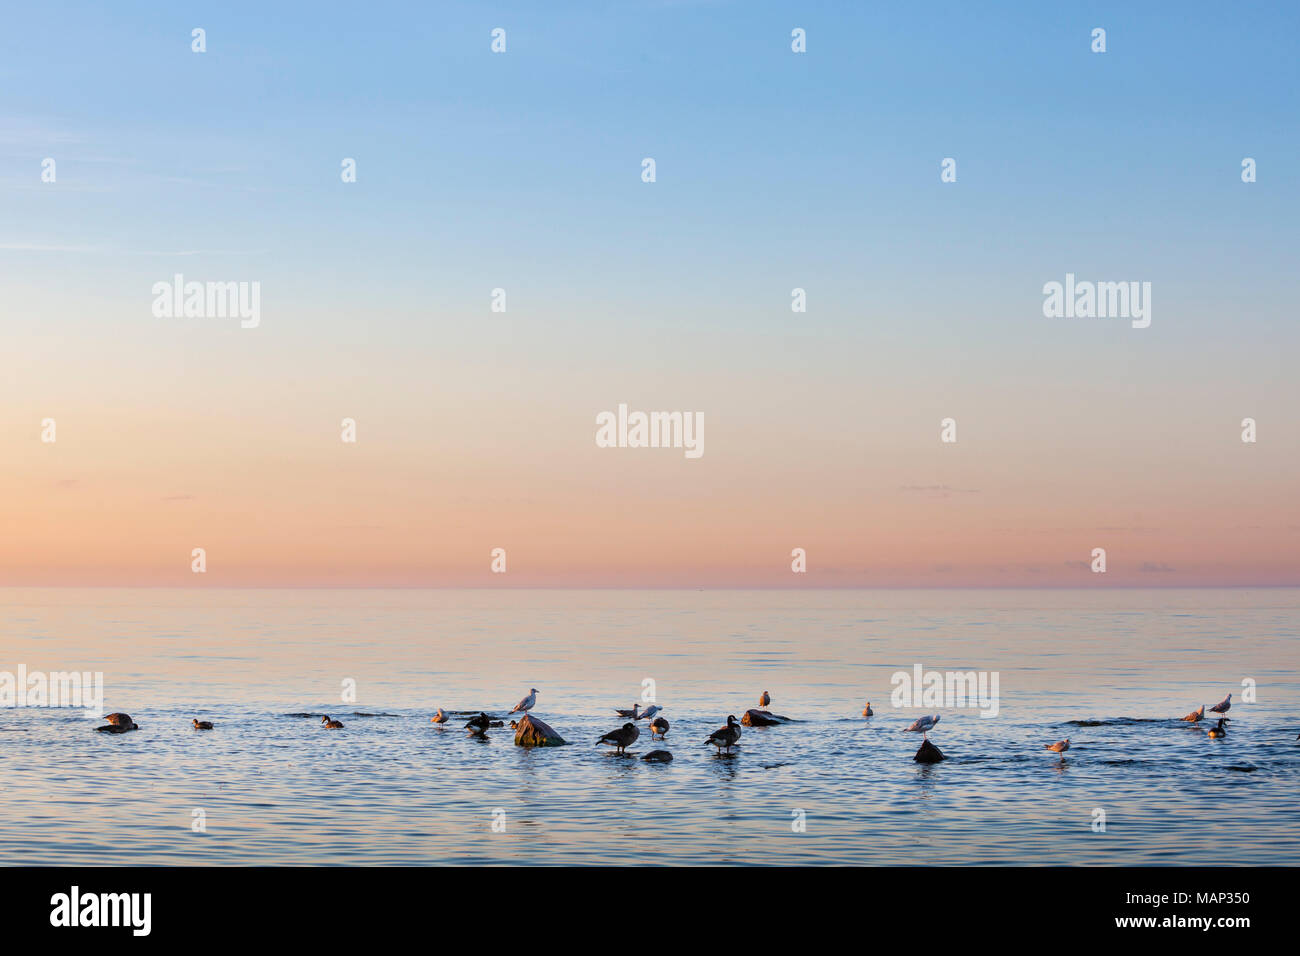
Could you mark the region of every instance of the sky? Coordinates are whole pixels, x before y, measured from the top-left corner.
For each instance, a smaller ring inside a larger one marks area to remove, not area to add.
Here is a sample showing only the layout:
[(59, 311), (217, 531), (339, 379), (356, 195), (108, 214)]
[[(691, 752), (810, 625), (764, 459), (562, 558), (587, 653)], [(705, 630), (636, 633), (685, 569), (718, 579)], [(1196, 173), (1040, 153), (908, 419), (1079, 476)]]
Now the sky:
[[(1298, 75), (1296, 5), (1052, 3), (899, 3), (643, 2), (10, 5), (0, 44), (0, 584), (185, 586), (932, 587), (1300, 585), (1300, 383), (1297, 378)], [(1079, 280), (1151, 282), (1151, 323), (1043, 316), (1044, 285)], [(596, 446), (596, 415), (620, 406), (702, 415), (705, 451)], [(260, 320), (155, 316), (153, 286), (180, 273), (187, 281), (260, 283)], [(491, 571), (492, 549), (506, 549), (506, 573)], [(943, 159), (956, 160), (956, 182), (940, 181)], [(956, 442), (940, 441), (943, 419), (956, 420)], [(205, 549), (205, 576), (192, 572), (193, 548)], [(805, 549), (807, 572), (792, 571), (792, 549)], [(1245, 417), (1256, 419), (1257, 441), (1241, 441)], [(1093, 549), (1106, 549), (1106, 573), (1092, 571)], [(1242, 182), (1243, 158), (1255, 159), (1257, 181)], [(793, 29), (806, 31), (806, 53), (791, 51)], [(356, 421), (356, 442), (341, 440), (343, 418)]]

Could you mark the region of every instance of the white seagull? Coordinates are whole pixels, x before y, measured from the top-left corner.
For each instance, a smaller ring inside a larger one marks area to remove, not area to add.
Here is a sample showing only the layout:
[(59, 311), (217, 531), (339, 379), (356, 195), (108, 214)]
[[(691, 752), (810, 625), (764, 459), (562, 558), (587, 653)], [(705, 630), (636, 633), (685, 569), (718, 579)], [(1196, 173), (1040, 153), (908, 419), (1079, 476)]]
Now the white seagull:
[(1209, 709), (1212, 713), (1224, 714), (1230, 709), (1231, 703), (1231, 692), (1220, 702)]
[(941, 719), (941, 715), (932, 715), (919, 718), (908, 727), (904, 729), (904, 732), (922, 732), (923, 738), (928, 739), (927, 735), (929, 730), (933, 728)]
[(651, 705), (649, 708), (634, 715), (634, 719), (651, 719), (663, 709), (657, 705)]
[(533, 708), (536, 702), (536, 697), (538, 692), (536, 688), (531, 688), (529, 695), (523, 698), (509, 713), (525, 712)]

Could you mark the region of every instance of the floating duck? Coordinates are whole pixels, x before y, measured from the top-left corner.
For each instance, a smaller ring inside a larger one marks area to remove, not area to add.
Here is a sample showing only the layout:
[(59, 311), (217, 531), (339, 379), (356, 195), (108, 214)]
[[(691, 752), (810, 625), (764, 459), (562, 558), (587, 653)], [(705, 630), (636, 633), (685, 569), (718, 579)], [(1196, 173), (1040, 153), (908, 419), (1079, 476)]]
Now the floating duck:
[(103, 718), (108, 722), (105, 726), (94, 728), (98, 732), (105, 732), (117, 734), (138, 730), (138, 726), (127, 713), (116, 712), (107, 715)]
[(333, 719), (328, 715), (322, 715), (322, 723), (325, 728), (330, 729), (341, 729), (345, 726), (341, 722)]
[(639, 736), (639, 732), (634, 723), (628, 722), (620, 728), (601, 737), (597, 742), (617, 747), (617, 752), (621, 754), (625, 752), (625, 748), (635, 742)]
[(641, 758), (643, 761), (665, 763), (671, 762), (674, 756), (669, 752), (665, 750), (655, 750), (646, 754)]
[(741, 735), (741, 726), (734, 715), (728, 715), (727, 720), (727, 725), (712, 733), (706, 741), (707, 744), (712, 744), (720, 751), (725, 748), (729, 753), (731, 748), (736, 744)]
[(941, 715), (921, 716), (908, 727), (904, 729), (904, 732), (921, 732), (923, 735), (923, 739), (928, 739), (928, 731), (934, 727), (941, 719)]
[(534, 707), (536, 703), (536, 697), (538, 692), (536, 688), (531, 688), (530, 693), (516, 704), (509, 713), (526, 712)]
[(491, 724), (491, 720), (485, 712), (480, 712), (480, 714), (470, 719), (465, 725), (472, 735), (479, 736), (484, 736)]
[(870, 717), (874, 715), (874, 712), (871, 706), (870, 701), (867, 701), (865, 706), (862, 712), (862, 717)]
[(1212, 728), (1208, 731), (1208, 736), (1213, 739), (1223, 738), (1227, 736), (1227, 729), (1225, 725), (1231, 718), (1221, 717), (1218, 722), (1216, 727)]
[(1198, 722), (1204, 718), (1205, 706), (1201, 705), (1198, 709), (1181, 718), (1182, 721), (1187, 722)]
[(669, 721), (663, 717), (657, 717), (650, 723), (651, 735), (652, 740), (657, 735), (661, 740), (665, 737), (670, 727)]
[(437, 724), (442, 724), (448, 722), (448, 717), (440, 706), (435, 714), (430, 718), (432, 723)]
[(193, 719), (193, 723), (194, 729), (201, 730), (213, 730), (213, 724), (208, 721), (200, 721), (197, 719)]
[(1231, 706), (1231, 694), (1229, 694), (1221, 701), (1210, 708), (1211, 712), (1222, 715), (1227, 713)]

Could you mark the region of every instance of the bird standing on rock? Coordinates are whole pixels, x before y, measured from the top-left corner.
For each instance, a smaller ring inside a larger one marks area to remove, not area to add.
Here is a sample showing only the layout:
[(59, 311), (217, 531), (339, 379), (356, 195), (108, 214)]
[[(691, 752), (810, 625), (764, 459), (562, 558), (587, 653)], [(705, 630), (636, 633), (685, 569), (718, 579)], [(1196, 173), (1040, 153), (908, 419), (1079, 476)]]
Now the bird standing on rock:
[(536, 688), (531, 688), (529, 695), (520, 700), (509, 713), (526, 712), (534, 707), (536, 703), (536, 697), (538, 692)]
[(759, 704), (762, 707), (766, 707), (770, 705), (770, 701), (771, 699), (769, 693), (765, 690), (760, 697)]
[(919, 718), (908, 727), (904, 729), (904, 732), (922, 732), (923, 738), (928, 740), (928, 731), (934, 727), (941, 719), (941, 715), (931, 715)]

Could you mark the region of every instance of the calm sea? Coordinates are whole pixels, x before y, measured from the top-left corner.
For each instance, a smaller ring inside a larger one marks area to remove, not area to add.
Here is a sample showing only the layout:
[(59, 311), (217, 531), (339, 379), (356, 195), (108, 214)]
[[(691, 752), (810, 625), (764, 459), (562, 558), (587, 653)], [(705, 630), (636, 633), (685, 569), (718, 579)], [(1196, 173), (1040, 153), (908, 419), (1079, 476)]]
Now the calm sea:
[[(106, 708), (130, 712), (142, 730), (118, 736), (91, 732), (96, 723), (74, 709), (0, 708), (0, 862), (5, 864), (730, 863), (783, 864), (1283, 864), (1300, 858), (1300, 655), (1297, 590), (899, 591), (220, 590), (0, 589), (0, 671), (103, 671)], [(890, 704), (892, 674), (924, 669), (998, 673), (998, 716), (954, 707), (896, 709)], [(428, 721), (435, 708), (503, 714), (533, 686), (540, 690), (536, 711), (573, 745), (532, 751), (515, 747), (508, 727), (481, 741), (467, 737), (459, 721), (438, 728)], [(642, 693), (647, 680), (670, 722), (668, 766), (635, 760), (654, 746), (643, 736), (626, 759), (593, 744)], [(732, 713), (740, 716), (766, 689), (790, 725), (745, 731), (734, 756), (718, 756), (702, 741)], [(1232, 692), (1234, 720), (1224, 741), (1171, 719)], [(928, 768), (912, 762), (919, 740), (900, 728), (931, 709), (943, 716), (931, 737), (950, 759)], [(1064, 765), (1042, 745), (1069, 736), (1072, 744)], [(320, 727), (321, 712), (344, 721), (342, 732)], [(213, 732), (192, 731), (191, 717), (213, 720)], [(858, 716), (869, 697), (877, 716)]]

